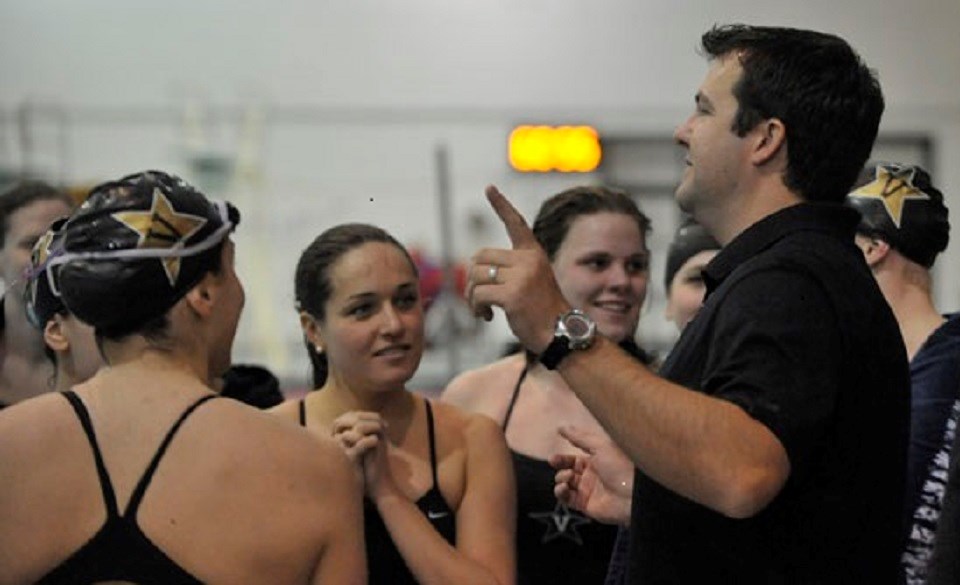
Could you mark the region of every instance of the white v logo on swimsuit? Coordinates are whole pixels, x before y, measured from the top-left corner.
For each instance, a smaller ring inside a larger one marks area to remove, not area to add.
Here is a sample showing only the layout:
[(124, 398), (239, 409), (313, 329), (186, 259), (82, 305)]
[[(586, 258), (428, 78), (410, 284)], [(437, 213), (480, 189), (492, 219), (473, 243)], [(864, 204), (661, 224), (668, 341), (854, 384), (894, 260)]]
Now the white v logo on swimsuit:
[(427, 511), (427, 515), (430, 520), (433, 520), (445, 517), (449, 514), (449, 512), (443, 511), (436, 512), (434, 511)]

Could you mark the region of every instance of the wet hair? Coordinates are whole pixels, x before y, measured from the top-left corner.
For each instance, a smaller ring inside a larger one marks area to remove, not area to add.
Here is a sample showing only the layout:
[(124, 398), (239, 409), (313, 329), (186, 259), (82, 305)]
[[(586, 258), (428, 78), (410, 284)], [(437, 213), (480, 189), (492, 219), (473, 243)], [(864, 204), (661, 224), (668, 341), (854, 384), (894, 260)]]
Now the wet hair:
[(774, 118), (781, 120), (786, 128), (787, 166), (783, 180), (785, 185), (808, 201), (842, 202), (872, 150), (884, 106), (884, 98), (877, 78), (845, 40), (833, 35), (789, 28), (758, 27), (739, 24), (715, 27), (702, 36), (702, 50), (711, 59), (735, 53), (744, 71), (732, 91), (739, 104), (732, 129), (742, 137), (764, 120)]
[[(304, 311), (321, 322), (326, 318), (325, 307), (333, 293), (330, 271), (331, 267), (346, 253), (365, 244), (373, 242), (384, 243), (392, 245), (401, 251), (410, 264), (412, 271), (417, 275), (417, 268), (412, 258), (404, 246), (385, 230), (372, 225), (359, 223), (349, 223), (335, 226), (321, 233), (301, 254), (295, 272), (295, 306), (298, 311)], [(305, 336), (304, 340), (313, 370), (313, 384), (315, 389), (322, 387), (326, 380), (328, 372), (328, 365), (325, 353), (318, 352)]]
[(65, 192), (44, 182), (38, 181), (25, 181), (15, 185), (0, 195), (0, 248), (4, 245), (7, 233), (10, 227), (9, 222), (10, 217), (18, 210), (39, 201), (61, 201), (71, 209), (75, 206), (73, 199)]
[(688, 260), (699, 253), (708, 250), (718, 250), (722, 247), (706, 230), (703, 226), (698, 223), (690, 216), (686, 216), (678, 227), (670, 244), (667, 253), (665, 275), (665, 290), (669, 293), (672, 282), (676, 274), (684, 264)]
[[(947, 208), (942, 194), (932, 183), (929, 174), (919, 166), (890, 163), (881, 163), (864, 170), (857, 188), (848, 195), (847, 204), (860, 212), (861, 219), (856, 231), (866, 236), (881, 239), (912, 261), (927, 268), (932, 267), (938, 254), (947, 248), (950, 228)], [(899, 207), (888, 207), (886, 197), (898, 194), (902, 196)]]
[(630, 195), (623, 190), (600, 186), (578, 186), (555, 194), (543, 202), (535, 219), (532, 230), (536, 238), (552, 262), (564, 241), (574, 221), (581, 216), (607, 212), (623, 214), (634, 220), (644, 240), (651, 230), (651, 223), (648, 217), (642, 213)]
[(230, 204), (212, 202), (180, 178), (160, 171), (146, 171), (95, 186), (84, 203), (63, 226), (62, 253), (49, 261), (48, 269), (58, 269), (57, 279), (64, 304), (72, 314), (94, 327), (98, 344), (104, 339), (117, 340), (133, 334), (141, 335), (153, 342), (165, 340), (169, 324), (166, 313), (208, 273), (220, 271), (223, 243), (239, 222), (239, 212)]

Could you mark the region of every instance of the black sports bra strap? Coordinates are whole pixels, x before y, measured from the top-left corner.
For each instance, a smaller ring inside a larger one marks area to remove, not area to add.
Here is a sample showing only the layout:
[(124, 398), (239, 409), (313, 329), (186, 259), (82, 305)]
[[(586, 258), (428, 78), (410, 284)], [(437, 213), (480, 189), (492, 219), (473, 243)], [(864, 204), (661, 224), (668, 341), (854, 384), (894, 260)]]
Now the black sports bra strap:
[(435, 449), (435, 439), (434, 422), (430, 400), (424, 399), (426, 410), (428, 426), (431, 467), (434, 488), (439, 486), (437, 474), (437, 461)]
[(526, 376), (530, 367), (526, 361), (524, 367), (517, 381), (510, 400), (502, 425), (503, 432), (506, 432), (515, 404), (518, 398), (520, 387)]
[(302, 427), (306, 427), (306, 416), (305, 403), (305, 399), (301, 399), (299, 402), (299, 422)]
[(124, 515), (125, 517), (135, 514), (148, 486), (165, 452), (172, 440), (174, 436), (188, 416), (192, 414), (200, 405), (212, 399), (217, 398), (216, 394), (209, 394), (200, 398), (184, 411), (167, 433), (164, 439), (134, 490), (128, 503)]
[(116, 517), (118, 513), (116, 498), (112, 483), (107, 472), (96, 438), (89, 413), (80, 398), (71, 389), (61, 393), (71, 405), (76, 413), (91, 446), (94, 456), (108, 517)]

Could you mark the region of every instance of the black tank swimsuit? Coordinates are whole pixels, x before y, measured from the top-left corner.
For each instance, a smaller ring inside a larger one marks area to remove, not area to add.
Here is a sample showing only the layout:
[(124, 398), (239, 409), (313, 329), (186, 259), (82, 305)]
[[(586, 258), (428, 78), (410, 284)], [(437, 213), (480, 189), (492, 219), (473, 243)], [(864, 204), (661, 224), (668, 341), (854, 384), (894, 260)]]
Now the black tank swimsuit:
[[(518, 583), (522, 585), (548, 585), (603, 583), (617, 533), (617, 527), (598, 523), (577, 511), (560, 503), (553, 494), (555, 471), (547, 461), (529, 456), (511, 449), (517, 488), (517, 549)], [(515, 405), (528, 370), (526, 366), (517, 381), (502, 426), (505, 434)]]
[[(411, 572), (394, 544), (387, 528), (373, 503), (364, 498), (364, 524), (369, 585), (416, 585), (417, 581)], [(417, 506), (437, 532), (451, 545), (456, 544), (456, 528), (454, 512), (443, 498), (438, 486), (433, 414), (430, 402), (424, 398), (427, 416), (431, 468), (433, 483), (430, 489), (414, 503)], [(304, 403), (301, 399), (300, 406), (300, 424), (306, 427), (306, 413)]]
[(75, 411), (92, 448), (107, 513), (107, 520), (100, 530), (82, 547), (57, 567), (36, 583), (43, 585), (94, 583), (104, 581), (123, 581), (146, 585), (176, 584), (181, 585), (202, 583), (172, 560), (143, 533), (135, 520), (139, 506), (164, 453), (183, 422), (198, 406), (217, 396), (213, 395), (204, 396), (187, 408), (168, 432), (146, 470), (134, 489), (123, 515), (119, 514), (114, 488), (107, 472), (88, 412), (80, 398), (71, 390), (63, 393)]

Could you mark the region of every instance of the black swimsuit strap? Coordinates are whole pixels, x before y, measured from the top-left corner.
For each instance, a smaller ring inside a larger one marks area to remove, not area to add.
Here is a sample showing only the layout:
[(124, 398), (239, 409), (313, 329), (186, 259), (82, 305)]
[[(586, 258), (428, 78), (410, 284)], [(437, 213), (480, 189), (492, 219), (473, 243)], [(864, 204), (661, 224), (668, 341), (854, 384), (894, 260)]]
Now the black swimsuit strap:
[(101, 486), (108, 517), (118, 517), (118, 512), (115, 492), (105, 466), (101, 451), (98, 445), (89, 413), (80, 398), (71, 389), (61, 393), (74, 409), (91, 446), (95, 459), (98, 476)]
[(429, 400), (424, 399), (426, 410), (428, 426), (431, 467), (434, 488), (439, 488), (437, 469), (437, 461), (435, 449), (435, 439), (434, 422), (431, 404)]
[(131, 496), (124, 514), (126, 517), (136, 513), (141, 501), (150, 482), (165, 452), (182, 423), (202, 404), (218, 396), (214, 394), (209, 394), (200, 398), (184, 411), (167, 433), (164, 439), (137, 485)]
[(518, 398), (520, 387), (526, 376), (530, 368), (529, 363), (525, 361), (524, 367), (516, 383), (502, 424), (502, 428), (505, 433), (511, 417), (515, 405)]
[[(506, 432), (513, 410), (519, 395), (520, 387), (530, 369), (536, 362), (536, 356), (529, 352), (525, 352), (525, 363), (524, 368), (519, 377), (514, 388), (502, 425), (503, 432)], [(646, 351), (639, 347), (634, 340), (629, 338), (617, 344), (623, 349), (636, 359), (647, 365), (651, 364), (653, 359)]]
[[(435, 446), (435, 439), (434, 422), (431, 404), (429, 400), (424, 399), (427, 417), (431, 468), (433, 483), (433, 487), (438, 487), (437, 460)], [(300, 426), (306, 427), (306, 417), (305, 400), (300, 400), (298, 405)]]

